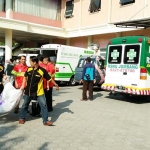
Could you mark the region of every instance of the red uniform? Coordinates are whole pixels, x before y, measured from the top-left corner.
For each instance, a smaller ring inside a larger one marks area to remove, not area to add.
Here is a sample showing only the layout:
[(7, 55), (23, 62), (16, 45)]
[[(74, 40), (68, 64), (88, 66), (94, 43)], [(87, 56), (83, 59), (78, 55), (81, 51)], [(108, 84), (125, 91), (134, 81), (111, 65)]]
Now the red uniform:
[[(47, 65), (41, 63), (40, 66), (45, 69), (46, 69), (46, 70), (52, 78), (54, 81), (55, 79), (55, 67), (52, 63), (48, 63)], [(44, 84), (44, 89), (48, 88), (47, 87), (47, 82), (44, 78), (43, 80)], [(49, 85), (49, 87), (53, 87), (54, 86), (52, 82), (50, 82)]]
[(18, 86), (19, 89), (21, 87), (23, 82), (24, 74), (26, 71), (28, 67), (27, 65), (20, 64), (16, 64), (18, 65), (15, 65), (12, 71), (12, 73), (15, 77), (16, 75), (15, 81), (17, 82)]
[[(55, 66), (51, 63), (49, 63), (48, 66), (48, 72), (52, 78), (54, 81), (55, 79)], [(53, 87), (54, 85), (51, 81), (49, 84), (49, 87)]]
[[(49, 87), (50, 87), (48, 91), (47, 88), (47, 83), (46, 79), (43, 79), (44, 84), (45, 94), (47, 106), (48, 111), (53, 111), (52, 100), (52, 94), (53, 86), (54, 86), (52, 82), (50, 80)], [(55, 66), (51, 63), (46, 64), (48, 65), (42, 64), (40, 64), (40, 66), (47, 70), (47, 71), (54, 81), (55, 77)]]

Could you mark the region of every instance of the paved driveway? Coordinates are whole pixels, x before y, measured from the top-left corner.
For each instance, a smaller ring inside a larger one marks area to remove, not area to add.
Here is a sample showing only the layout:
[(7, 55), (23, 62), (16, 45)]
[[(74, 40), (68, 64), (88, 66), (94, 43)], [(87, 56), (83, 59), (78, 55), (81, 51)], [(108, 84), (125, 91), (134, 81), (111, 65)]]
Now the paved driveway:
[(61, 87), (59, 92), (54, 91), (54, 111), (48, 115), (53, 122), (55, 126), (49, 127), (43, 126), (41, 118), (35, 117), (31, 117), (28, 113), (26, 122), (23, 126), (18, 124), (18, 116), (12, 112), (7, 115), (0, 115), (0, 150), (30, 150), (28, 149), (35, 150), (150, 150), (150, 103), (143, 98), (130, 98), (126, 99), (120, 96), (108, 96), (109, 93), (104, 91), (99, 91), (99, 89), (95, 89), (94, 96), (94, 101), (80, 101), (82, 91), (80, 86), (73, 87)]

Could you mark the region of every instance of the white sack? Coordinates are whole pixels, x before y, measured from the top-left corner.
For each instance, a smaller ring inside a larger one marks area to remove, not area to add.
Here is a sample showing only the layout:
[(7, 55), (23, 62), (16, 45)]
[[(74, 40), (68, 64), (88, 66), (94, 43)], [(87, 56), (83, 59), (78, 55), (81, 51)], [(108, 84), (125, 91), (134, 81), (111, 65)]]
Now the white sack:
[(22, 95), (22, 90), (18, 89), (15, 89), (11, 83), (9, 81), (4, 87), (4, 89), (1, 95), (0, 96), (0, 114), (6, 113), (10, 111), (15, 108), (15, 107), (19, 102)]

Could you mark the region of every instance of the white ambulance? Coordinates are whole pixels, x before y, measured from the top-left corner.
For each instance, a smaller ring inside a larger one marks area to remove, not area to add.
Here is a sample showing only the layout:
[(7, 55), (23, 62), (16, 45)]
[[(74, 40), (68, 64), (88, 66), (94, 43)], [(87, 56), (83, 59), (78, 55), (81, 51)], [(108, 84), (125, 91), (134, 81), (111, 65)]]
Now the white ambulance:
[(130, 36), (126, 37), (122, 37), (116, 38), (110, 40), (107, 46), (106, 59), (106, 72), (105, 81), (103, 85), (102, 84), (102, 89), (121, 93), (124, 93), (132, 95), (150, 95), (150, 39), (149, 37), (139, 36)]
[(51, 58), (56, 61), (56, 69), (55, 80), (58, 82), (62, 82), (60, 81), (67, 82), (71, 85), (75, 85), (74, 74), (75, 76), (75, 69), (78, 63), (79, 58), (83, 56), (84, 55), (90, 56), (95, 54), (95, 51), (93, 50), (88, 50), (90, 49), (76, 47), (63, 45), (57, 44), (44, 44), (46, 45), (42, 45), (40, 49), (40, 54), (47, 56)]

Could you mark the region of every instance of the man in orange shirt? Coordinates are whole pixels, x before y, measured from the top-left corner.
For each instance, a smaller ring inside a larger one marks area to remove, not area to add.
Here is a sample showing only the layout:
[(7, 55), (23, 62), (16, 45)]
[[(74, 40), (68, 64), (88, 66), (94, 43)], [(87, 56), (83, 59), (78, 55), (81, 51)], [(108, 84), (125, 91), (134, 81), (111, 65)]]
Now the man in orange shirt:
[[(22, 88), (21, 87), (23, 82), (24, 74), (26, 71), (28, 67), (26, 64), (26, 57), (24, 56), (20, 56), (19, 59), (19, 64), (16, 64), (13, 69), (12, 71), (12, 75), (13, 73), (15, 80), (14, 78), (15, 84), (16, 85), (14, 85), (16, 89)], [(18, 113), (19, 111), (19, 104), (18, 104), (15, 109), (14, 113)]]
[[(44, 81), (44, 83), (45, 95), (47, 104), (48, 112), (53, 111), (52, 100), (52, 96), (53, 86), (54, 86), (52, 82), (49, 82), (49, 90), (46, 90), (47, 85), (45, 84), (47, 83), (45, 79)], [(48, 58), (47, 56), (43, 58), (43, 66), (42, 67), (46, 69), (49, 74), (52, 78), (54, 81), (55, 79), (55, 67), (50, 61), (49, 56)]]

